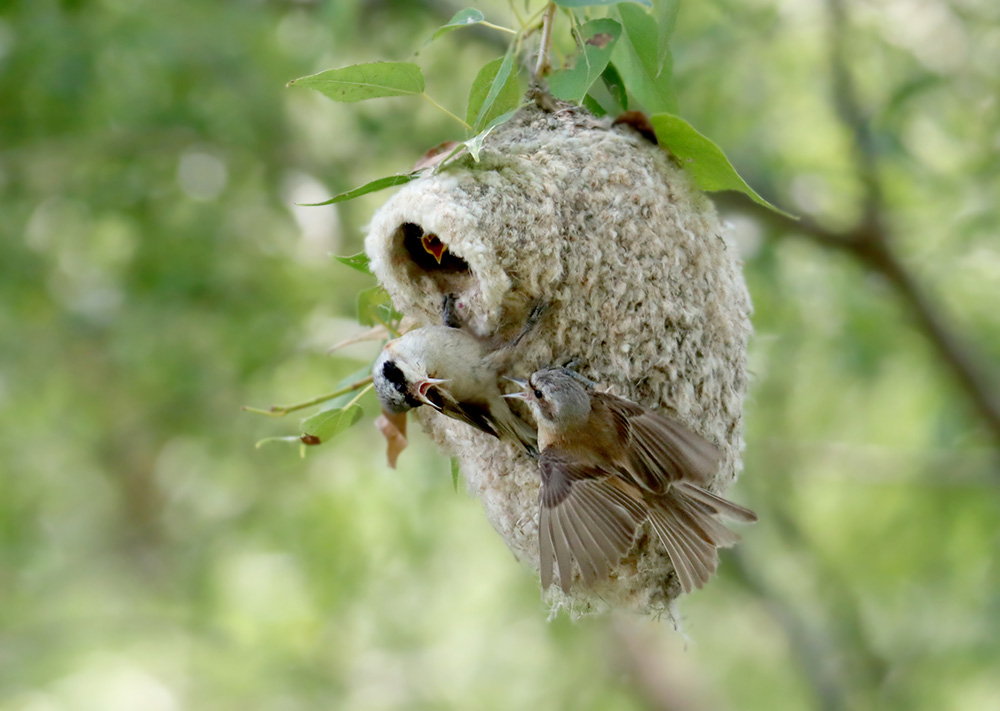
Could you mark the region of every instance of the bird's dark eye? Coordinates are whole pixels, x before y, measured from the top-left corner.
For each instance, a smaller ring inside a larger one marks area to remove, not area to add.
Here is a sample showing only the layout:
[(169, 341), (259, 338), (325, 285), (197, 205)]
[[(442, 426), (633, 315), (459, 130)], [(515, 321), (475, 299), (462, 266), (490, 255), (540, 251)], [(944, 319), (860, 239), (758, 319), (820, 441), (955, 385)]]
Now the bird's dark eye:
[(534, 396), (539, 399), (542, 399), (542, 394), (538, 389), (534, 389), (533, 392)]

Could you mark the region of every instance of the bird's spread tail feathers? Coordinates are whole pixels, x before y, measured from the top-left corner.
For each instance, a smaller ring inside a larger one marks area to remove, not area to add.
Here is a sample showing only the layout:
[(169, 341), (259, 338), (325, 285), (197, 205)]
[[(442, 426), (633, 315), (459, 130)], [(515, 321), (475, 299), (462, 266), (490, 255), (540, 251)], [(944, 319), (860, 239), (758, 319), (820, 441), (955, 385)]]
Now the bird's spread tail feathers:
[(756, 521), (756, 515), (751, 511), (690, 483), (682, 482), (673, 486), (669, 495), (660, 499), (652, 506), (649, 519), (653, 529), (663, 544), (675, 569), (678, 580), (684, 593), (700, 588), (712, 577), (718, 565), (718, 548), (734, 546), (740, 539), (739, 535), (727, 528), (716, 518), (720, 515), (746, 522)]

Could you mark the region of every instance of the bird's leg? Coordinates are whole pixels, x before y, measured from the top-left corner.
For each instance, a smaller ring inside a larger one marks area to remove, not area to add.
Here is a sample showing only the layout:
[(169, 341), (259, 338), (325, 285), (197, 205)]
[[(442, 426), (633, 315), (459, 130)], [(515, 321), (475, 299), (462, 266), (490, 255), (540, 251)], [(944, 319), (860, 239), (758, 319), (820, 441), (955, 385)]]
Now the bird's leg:
[(458, 296), (452, 293), (443, 295), (441, 308), (443, 325), (452, 328), (462, 328), (462, 323), (458, 310)]
[(490, 352), (487, 357), (499, 373), (503, 373), (508, 370), (513, 359), (516, 347), (535, 327), (549, 306), (549, 302), (539, 299), (534, 302), (524, 325), (518, 335), (508, 342), (500, 341), (500, 333), (496, 333), (489, 339), (487, 347)]
[(517, 346), (530, 331), (532, 331), (549, 307), (551, 303), (538, 298), (534, 303), (521, 331), (511, 342), (506, 345), (506, 348), (513, 348)]
[(579, 358), (573, 357), (568, 360), (562, 365), (560, 367), (576, 380), (585, 385), (591, 388), (597, 387), (598, 383), (580, 374), (577, 369), (580, 364)]

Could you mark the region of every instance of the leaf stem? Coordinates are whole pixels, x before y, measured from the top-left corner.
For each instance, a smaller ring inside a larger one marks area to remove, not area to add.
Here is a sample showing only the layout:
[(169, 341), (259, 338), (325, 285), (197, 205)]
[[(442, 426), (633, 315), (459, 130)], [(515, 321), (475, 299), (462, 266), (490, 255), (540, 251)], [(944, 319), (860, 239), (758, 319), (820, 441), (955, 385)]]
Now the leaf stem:
[(273, 405), (266, 409), (256, 408), (249, 406), (242, 406), (242, 410), (250, 413), (264, 415), (270, 417), (283, 417), (289, 413), (310, 407), (322, 403), (372, 384), (374, 379), (371, 375), (357, 382), (323, 395), (318, 396), (307, 401), (288, 405)]
[[(346, 404), (344, 405), (343, 409), (346, 410), (350, 408), (354, 405), (370, 390), (374, 387), (373, 382), (369, 382), (367, 386), (366, 386)], [(367, 379), (371, 381), (371, 378)]]
[(425, 92), (420, 94), (422, 97), (435, 107), (456, 121), (463, 125), (466, 130), (471, 131), (472, 127), (465, 121), (435, 101)]
[(373, 321), (386, 329), (393, 338), (397, 338), (400, 337), (401, 333), (397, 328), (391, 325), (390, 320), (384, 320), (378, 316), (378, 314), (373, 312), (369, 315)]
[(548, 56), (551, 43), (552, 31), (552, 26), (557, 5), (553, 2), (549, 2), (542, 19), (542, 31), (537, 62), (534, 73), (536, 78), (541, 78), (548, 72), (549, 68)]
[(504, 26), (498, 25), (484, 21), (481, 21), (479, 24), (485, 27), (493, 29), (510, 34), (514, 35), (518, 34), (518, 31)]

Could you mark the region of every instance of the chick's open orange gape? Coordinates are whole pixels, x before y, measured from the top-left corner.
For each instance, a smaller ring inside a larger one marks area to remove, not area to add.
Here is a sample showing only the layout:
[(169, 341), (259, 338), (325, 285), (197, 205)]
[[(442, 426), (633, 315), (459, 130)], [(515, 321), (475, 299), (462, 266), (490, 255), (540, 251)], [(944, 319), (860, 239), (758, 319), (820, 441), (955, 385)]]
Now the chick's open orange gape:
[[(644, 411), (654, 413), (709, 447), (714, 466), (696, 466), (697, 476), (658, 480), (637, 458), (629, 478), (613, 474), (638, 492), (636, 511), (612, 509), (601, 541), (566, 542), (572, 564), (564, 565), (556, 530), (572, 535), (561, 512), (558, 530), (550, 506), (547, 525), (561, 583), (545, 590), (550, 603), (580, 613), (616, 607), (653, 615), (670, 614), (672, 599), (702, 582), (715, 566), (716, 548), (735, 539), (709, 510), (726, 507), (712, 498), (727, 488), (741, 468), (742, 404), (747, 382), (746, 347), (750, 331), (750, 304), (734, 250), (727, 244), (712, 205), (668, 155), (628, 125), (595, 118), (584, 110), (557, 102), (554, 111), (531, 105), (486, 137), (477, 163), (469, 155), (437, 172), (431, 167), (401, 189), (373, 216), (365, 244), (371, 268), (398, 308), (420, 327), (442, 327), (442, 300), (452, 294), (462, 318), (460, 330), (477, 339), (514, 340), (538, 302), (549, 305), (544, 317), (512, 351), (500, 374), (524, 379), (542, 368), (575, 360), (577, 370)], [(445, 453), (458, 459), (469, 490), (482, 501), (488, 519), (519, 559), (546, 575), (539, 535), (539, 491), (557, 492), (554, 468), (543, 471), (519, 438), (498, 437), (431, 407), (420, 406), (413, 412)], [(697, 534), (672, 542), (662, 531), (686, 530), (659, 526), (669, 515), (686, 522), (697, 514)], [(505, 399), (515, 420), (536, 427), (528, 402)], [(601, 511), (584, 507), (573, 511), (596, 524)], [(660, 506), (659, 496), (683, 500), (683, 506)], [(509, 394), (517, 388), (501, 379), (499, 392)], [(628, 420), (633, 429), (646, 422), (639, 416)]]

